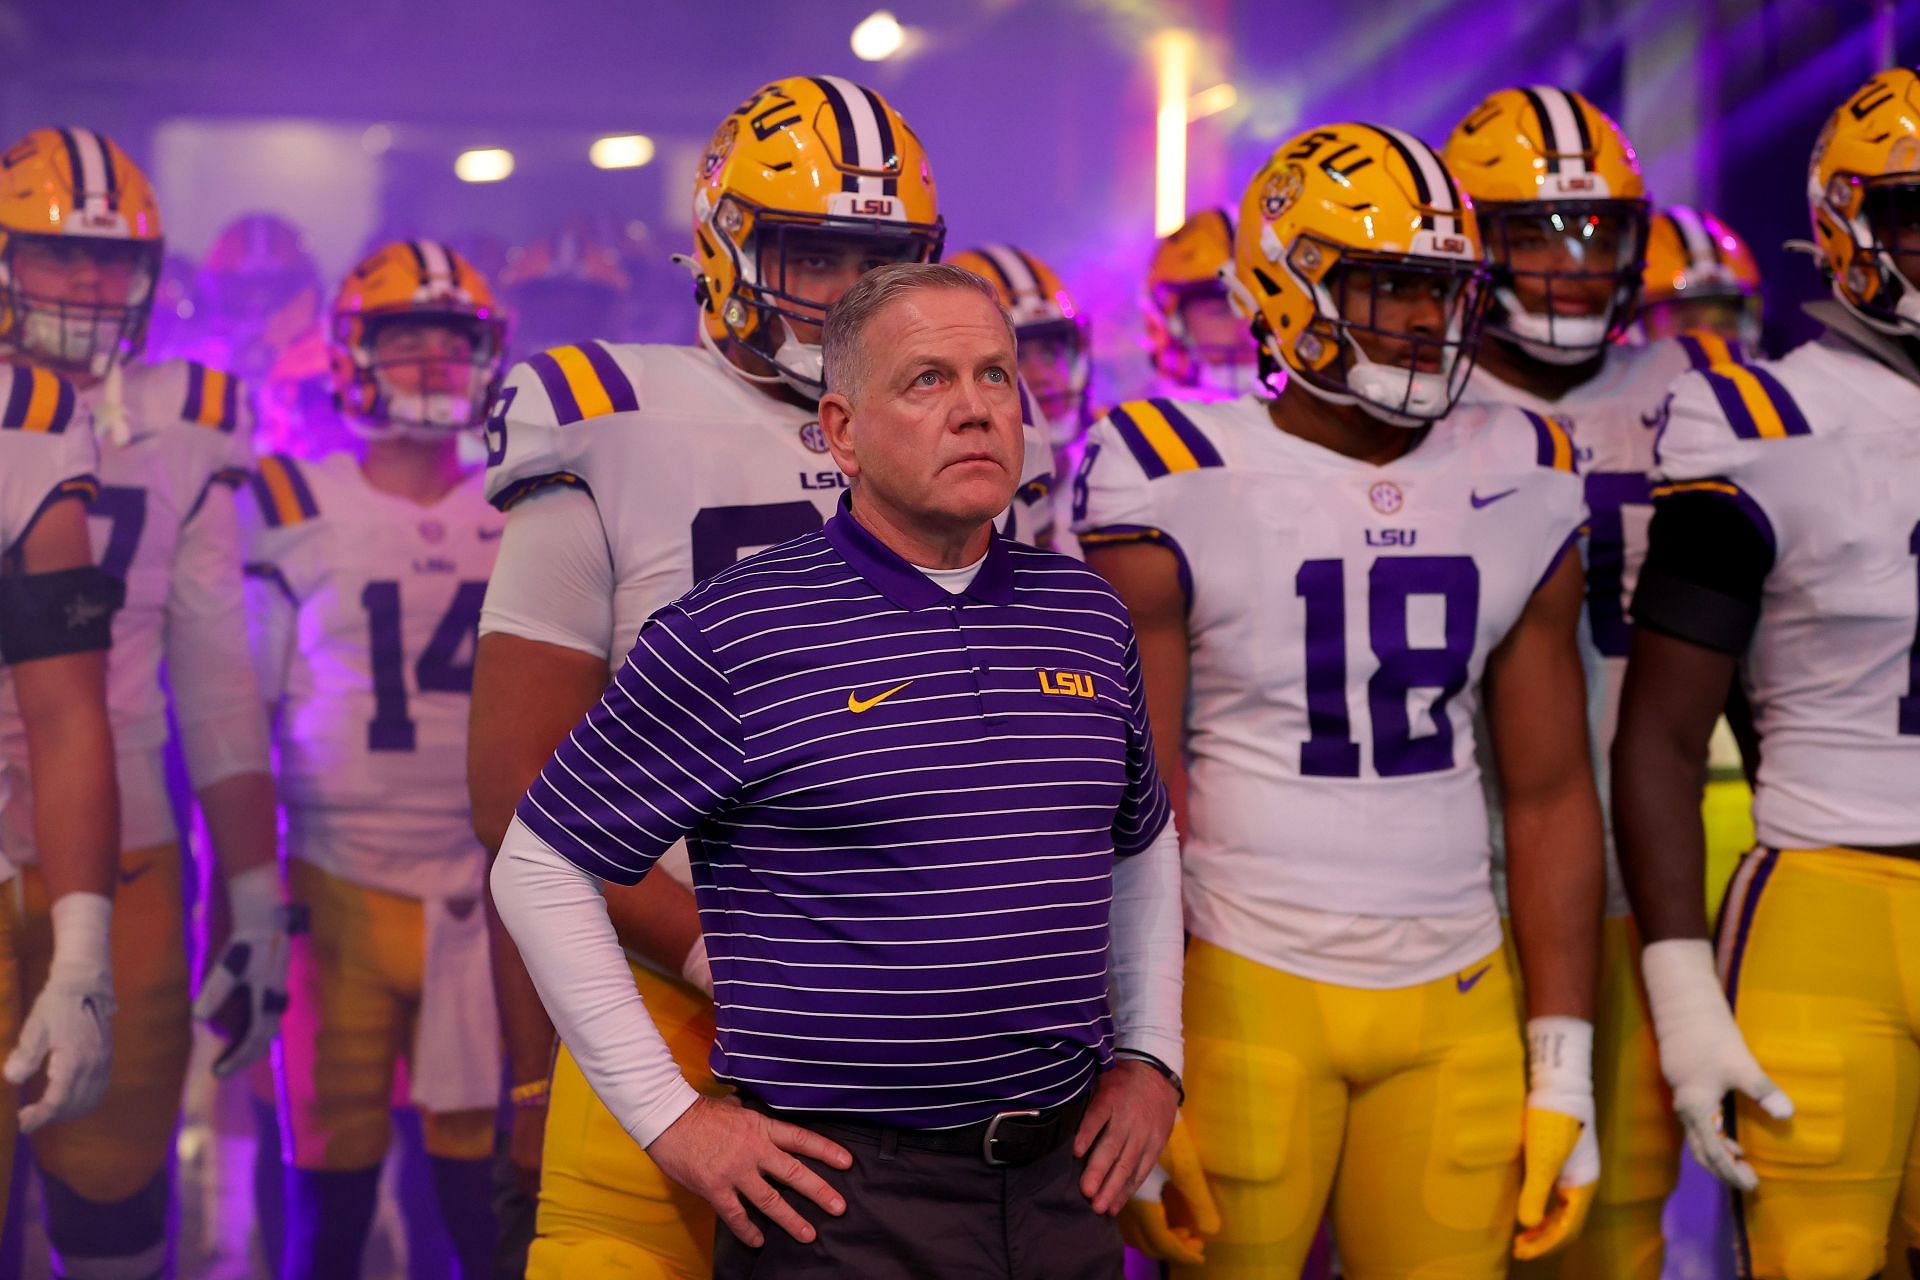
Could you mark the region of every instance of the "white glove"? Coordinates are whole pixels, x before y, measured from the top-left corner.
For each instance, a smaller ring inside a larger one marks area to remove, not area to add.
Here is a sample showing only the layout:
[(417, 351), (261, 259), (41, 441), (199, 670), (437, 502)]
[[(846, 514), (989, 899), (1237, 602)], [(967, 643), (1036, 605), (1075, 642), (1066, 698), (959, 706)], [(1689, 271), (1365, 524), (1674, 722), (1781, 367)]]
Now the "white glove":
[(1763, 1073), (1740, 1033), (1723, 992), (1715, 966), (1712, 945), (1704, 939), (1669, 939), (1646, 946), (1642, 953), (1642, 969), (1654, 1020), (1662, 1070), (1674, 1094), (1674, 1104), (1695, 1159), (1722, 1181), (1747, 1192), (1757, 1187), (1757, 1177), (1737, 1143), (1724, 1136), (1721, 1106), (1733, 1089), (1750, 1096), (1770, 1117), (1780, 1121), (1793, 1116), (1793, 1103)]
[(30, 1134), (52, 1121), (75, 1118), (95, 1108), (106, 1090), (111, 1058), (110, 1021), (114, 1011), (110, 955), (111, 900), (99, 894), (76, 892), (61, 896), (50, 908), (55, 943), (47, 981), (36, 996), (2, 1072), (6, 1081), (17, 1088), (46, 1066), (46, 1085), (39, 1098), (19, 1110), (20, 1131)]
[(216, 1077), (225, 1078), (239, 1072), (265, 1053), (278, 1033), (281, 1017), (288, 1005), (289, 937), (303, 930), (303, 913), (283, 902), (276, 866), (266, 865), (234, 875), (226, 884), (232, 919), (232, 932), (207, 975), (194, 1008), (194, 1017), (211, 1025), (230, 1042), (212, 1065)]
[(1530, 1089), (1526, 1100), (1523, 1157), (1523, 1186), (1516, 1214), (1521, 1228), (1514, 1244), (1515, 1257), (1522, 1261), (1544, 1257), (1578, 1237), (1594, 1201), (1601, 1164), (1596, 1135), (1592, 1072), (1593, 1025), (1583, 1019), (1561, 1016), (1531, 1018), (1527, 1025)]

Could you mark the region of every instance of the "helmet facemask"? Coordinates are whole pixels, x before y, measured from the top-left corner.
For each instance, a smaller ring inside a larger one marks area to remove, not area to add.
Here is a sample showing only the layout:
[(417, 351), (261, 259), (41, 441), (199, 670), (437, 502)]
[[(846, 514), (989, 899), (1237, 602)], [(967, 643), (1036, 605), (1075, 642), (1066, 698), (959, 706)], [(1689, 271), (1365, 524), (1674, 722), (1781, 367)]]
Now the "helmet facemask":
[[(94, 379), (136, 356), (144, 344), (163, 252), (162, 241), (10, 232), (0, 250), (0, 282), (5, 302), (4, 344), (32, 362), (71, 376)], [(83, 273), (93, 279), (92, 297), (75, 296), (87, 292), (74, 282)]]
[[(1920, 221), (1920, 174), (1908, 172), (1864, 180), (1847, 176), (1835, 177), (1834, 183), (1851, 182), (1864, 186), (1858, 214), (1844, 223), (1856, 243), (1855, 265), (1848, 269), (1854, 278), (1845, 281), (1849, 304), (1873, 326), (1892, 335), (1920, 339)], [(1915, 267), (1911, 273), (1901, 265), (1903, 260)]]
[(891, 263), (937, 261), (944, 242), (944, 226), (829, 214), (822, 215), (755, 209), (735, 196), (726, 196), (711, 216), (708, 234), (716, 235), (731, 257), (736, 282), (720, 313), (729, 336), (770, 363), (782, 381), (805, 398), (816, 401), (825, 390), (820, 336), (830, 304), (817, 301), (805, 294), (808, 262), (856, 251), (861, 254), (860, 272)]
[(1479, 207), (1480, 222), (1492, 263), (1494, 310), (1488, 322), (1488, 331), (1513, 342), (1532, 358), (1555, 365), (1580, 364), (1598, 355), (1630, 322), (1642, 279), (1650, 211), (1642, 200), (1596, 199), (1489, 203)]
[[(1313, 297), (1317, 315), (1292, 343), (1294, 358), (1287, 362), (1308, 391), (1330, 401), (1355, 405), (1382, 421), (1405, 427), (1425, 427), (1450, 413), (1470, 374), (1488, 296), (1484, 268), (1474, 261), (1357, 251), (1303, 234), (1288, 253), (1287, 268)], [(1405, 319), (1414, 306), (1428, 314), (1408, 328)], [(1424, 293), (1430, 305), (1420, 308), (1419, 294)]]
[(1055, 447), (1066, 447), (1082, 434), (1087, 424), (1086, 405), (1091, 369), (1086, 330), (1072, 319), (1055, 319), (1015, 325), (1021, 377), (1047, 417)]
[(359, 438), (371, 440), (403, 438), (438, 443), (480, 426), (499, 382), (504, 354), (504, 326), (499, 320), (458, 311), (436, 312), (411, 311), (397, 314), (341, 317), (337, 341), (352, 366), (349, 374), (358, 403), (345, 405), (347, 425)]

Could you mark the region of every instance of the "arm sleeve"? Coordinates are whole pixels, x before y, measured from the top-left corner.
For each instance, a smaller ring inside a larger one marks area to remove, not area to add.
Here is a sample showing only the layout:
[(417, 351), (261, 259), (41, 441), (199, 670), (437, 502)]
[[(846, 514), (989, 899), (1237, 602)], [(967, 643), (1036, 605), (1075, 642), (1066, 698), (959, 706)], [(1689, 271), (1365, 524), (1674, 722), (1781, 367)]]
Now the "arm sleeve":
[(1158, 774), (1141, 665), (1136, 641), (1131, 626), (1127, 627), (1124, 663), (1128, 692), (1127, 784), (1121, 804), (1116, 813), (1113, 832), (1115, 850), (1119, 856), (1139, 855), (1149, 848), (1165, 829), (1170, 829), (1171, 807), (1168, 794)]
[(584, 870), (614, 883), (635, 884), (670, 846), (724, 807), (745, 782), (746, 766), (729, 687), (693, 621), (677, 607), (671, 605), (648, 622), (600, 702), (563, 741), (516, 811), (522, 822), (553, 849)]
[(480, 619), (480, 634), (499, 632), (592, 654), (606, 660), (612, 656), (614, 582), (610, 551), (595, 502), (583, 489), (553, 485), (520, 499), (509, 511)]
[(209, 480), (195, 511), (182, 530), (170, 580), (166, 635), (166, 656), (188, 773), (195, 790), (238, 774), (270, 770), (267, 725), (249, 657), (248, 626), (237, 508), (229, 485), (217, 478)]
[(266, 708), (276, 708), (284, 698), (297, 634), (298, 606), (291, 584), (277, 566), (269, 562), (251, 562), (246, 566), (245, 597), (248, 622), (247, 632), (257, 693)]
[(1765, 580), (1774, 565), (1775, 549), (1771, 528), (1763, 512), (1732, 483), (1718, 480), (1671, 486), (1656, 493), (1655, 514), (1650, 527), (1648, 556), (1641, 570), (1631, 609), (1633, 623), (1722, 653), (1743, 654), (1759, 619)]
[(491, 893), (549, 1015), (600, 1100), (635, 1141), (646, 1147), (691, 1106), (698, 1096), (680, 1072), (636, 988), (596, 879), (550, 848), (517, 819), (509, 827), (491, 873)]
[(1116, 861), (1113, 880), (1110, 974), (1113, 994), (1116, 1047), (1148, 1054), (1184, 1073), (1181, 1022), (1184, 952), (1179, 846), (1174, 827), (1169, 822), (1143, 853)]

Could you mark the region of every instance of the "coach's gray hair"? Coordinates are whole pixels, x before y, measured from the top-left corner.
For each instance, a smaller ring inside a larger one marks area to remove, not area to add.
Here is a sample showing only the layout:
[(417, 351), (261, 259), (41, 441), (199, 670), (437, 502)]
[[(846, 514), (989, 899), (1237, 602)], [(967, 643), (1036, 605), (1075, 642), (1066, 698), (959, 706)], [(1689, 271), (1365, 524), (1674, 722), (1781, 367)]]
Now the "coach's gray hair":
[(991, 284), (979, 275), (955, 265), (940, 263), (900, 263), (881, 266), (864, 274), (827, 312), (822, 340), (825, 384), (828, 391), (856, 399), (870, 372), (871, 361), (863, 343), (865, 331), (874, 317), (895, 301), (914, 292), (939, 289), (973, 290), (991, 302), (1006, 326), (1010, 343), (1017, 342), (1014, 327)]

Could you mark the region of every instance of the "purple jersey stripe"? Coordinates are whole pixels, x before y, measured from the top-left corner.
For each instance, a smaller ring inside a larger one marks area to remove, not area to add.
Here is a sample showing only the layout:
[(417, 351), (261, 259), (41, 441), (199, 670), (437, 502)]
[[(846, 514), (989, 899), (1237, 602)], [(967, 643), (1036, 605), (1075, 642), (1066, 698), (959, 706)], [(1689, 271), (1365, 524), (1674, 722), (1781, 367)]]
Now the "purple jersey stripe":
[(1736, 384), (1727, 376), (1706, 369), (1702, 374), (1713, 392), (1722, 411), (1736, 435), (1748, 439), (1760, 439), (1760, 431)]
[(1215, 467), (1223, 465), (1223, 459), (1199, 429), (1174, 401), (1163, 399), (1151, 401), (1162, 413), (1201, 467)]
[(23, 425), (32, 398), (37, 371), (24, 366), (13, 366), (11, 384), (4, 414), (0, 416), (0, 427), (18, 428)]
[(583, 415), (564, 374), (556, 360), (545, 351), (529, 357), (526, 363), (538, 376), (549, 398), (559, 425), (567, 425), (581, 421)]
[(598, 378), (614, 412), (637, 410), (637, 398), (631, 382), (602, 344), (597, 341), (589, 341), (581, 344), (579, 349), (585, 356)]
[(185, 420), (191, 422), (199, 422), (204, 402), (206, 367), (196, 361), (189, 361), (187, 367), (187, 393), (182, 415)]
[(972, 587), (951, 597), (842, 515), (826, 526), (724, 570), (650, 620), (602, 701), (563, 743), (521, 804), (519, 819), (562, 855), (607, 880), (636, 881), (676, 838), (686, 837), (718, 996), (714, 1070), (775, 1108), (839, 1112), (877, 1122), (927, 1128), (968, 1124), (1013, 1105), (1050, 1106), (1074, 1096), (1112, 1056), (1106, 958), (1113, 858), (1143, 851), (1170, 817), (1154, 765), (1137, 652), (1124, 610), (1102, 580), (1075, 562), (996, 538)]
[(1770, 372), (1759, 366), (1748, 366), (1747, 371), (1764, 390), (1773, 408), (1780, 418), (1782, 427), (1788, 436), (1803, 436), (1811, 434), (1811, 428), (1792, 397)]
[(72, 420), (76, 401), (76, 395), (72, 384), (64, 379), (59, 382), (55, 409), (48, 430), (53, 433), (62, 433)]
[(1149, 479), (1157, 478), (1169, 474), (1169, 469), (1138, 426), (1124, 408), (1116, 408), (1109, 412), (1109, 419)]

